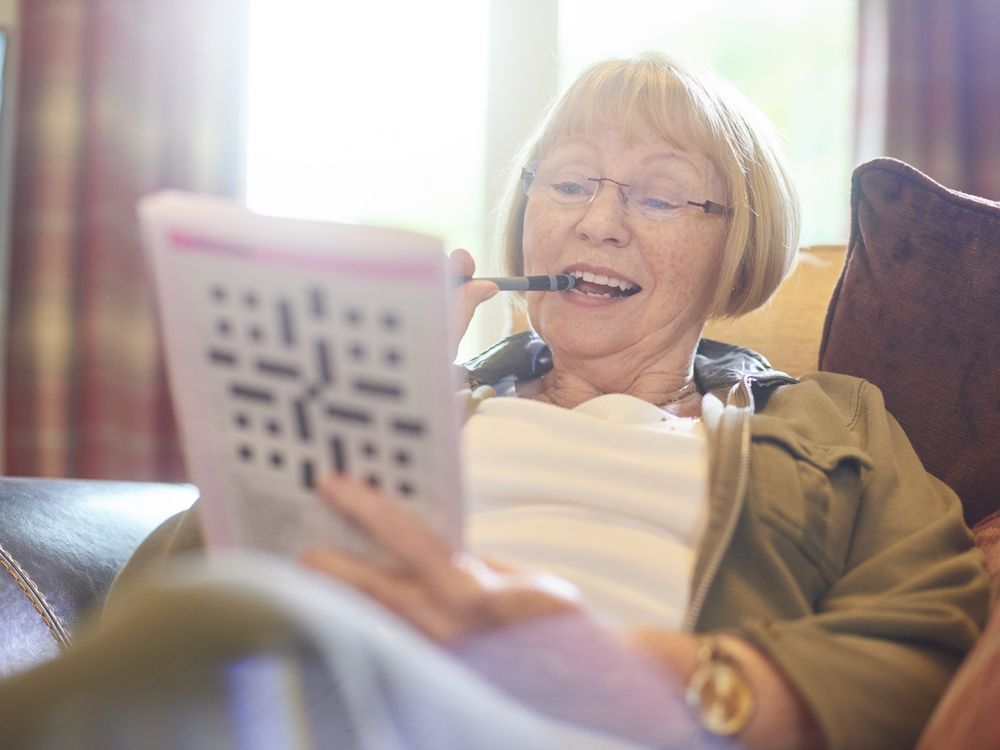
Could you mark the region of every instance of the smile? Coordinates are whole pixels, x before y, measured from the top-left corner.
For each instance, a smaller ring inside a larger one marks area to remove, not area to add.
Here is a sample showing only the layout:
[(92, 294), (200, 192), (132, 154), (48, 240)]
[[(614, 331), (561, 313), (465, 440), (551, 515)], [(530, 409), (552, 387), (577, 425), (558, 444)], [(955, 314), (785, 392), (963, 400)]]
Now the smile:
[(581, 294), (589, 297), (622, 298), (631, 296), (641, 291), (641, 287), (633, 282), (606, 275), (597, 274), (587, 271), (577, 270), (565, 271), (576, 278), (577, 282), (571, 293)]

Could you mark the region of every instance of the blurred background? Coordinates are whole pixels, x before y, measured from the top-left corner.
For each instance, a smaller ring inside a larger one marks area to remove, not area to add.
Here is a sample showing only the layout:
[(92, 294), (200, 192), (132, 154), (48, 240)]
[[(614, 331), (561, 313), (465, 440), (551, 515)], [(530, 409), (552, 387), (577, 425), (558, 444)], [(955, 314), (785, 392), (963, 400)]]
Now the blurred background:
[[(3, 471), (10, 475), (182, 480), (184, 476), (157, 334), (155, 312), (134, 216), (136, 198), (166, 186), (241, 199), (260, 212), (397, 226), (441, 236), (448, 247), (466, 247), (484, 263), (490, 263), (493, 205), (508, 161), (555, 93), (584, 67), (600, 58), (658, 50), (695, 59), (732, 81), (776, 123), (789, 155), (803, 202), (803, 244), (845, 243), (848, 234), (850, 178), (854, 165), (879, 155), (901, 158), (949, 187), (997, 200), (1000, 190), (1000, 6), (993, 0), (704, 0), (695, 4), (662, 0), (369, 0), (364, 3), (293, 0), (0, 0), (0, 284)], [(505, 310), (495, 300), (463, 341), (460, 357), (476, 353), (502, 334)]]

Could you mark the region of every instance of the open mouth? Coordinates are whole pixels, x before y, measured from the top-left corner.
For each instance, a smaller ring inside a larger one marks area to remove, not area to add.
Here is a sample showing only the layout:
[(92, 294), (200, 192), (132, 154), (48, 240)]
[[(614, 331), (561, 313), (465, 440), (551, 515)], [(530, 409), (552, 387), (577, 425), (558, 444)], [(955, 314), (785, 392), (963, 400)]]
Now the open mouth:
[(589, 296), (609, 298), (623, 298), (631, 296), (641, 291), (641, 286), (632, 282), (614, 277), (597, 274), (587, 271), (573, 270), (565, 272), (577, 278), (577, 280), (572, 292), (583, 294)]

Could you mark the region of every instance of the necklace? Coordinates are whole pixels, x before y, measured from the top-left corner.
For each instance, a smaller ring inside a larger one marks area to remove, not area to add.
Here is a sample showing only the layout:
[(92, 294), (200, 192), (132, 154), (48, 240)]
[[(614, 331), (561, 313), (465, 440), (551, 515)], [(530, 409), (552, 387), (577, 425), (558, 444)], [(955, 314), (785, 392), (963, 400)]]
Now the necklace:
[[(697, 387), (694, 380), (690, 380), (683, 386), (669, 395), (666, 399), (656, 403), (657, 408), (664, 408), (687, 398), (697, 392)], [(560, 407), (571, 408), (566, 404), (561, 402), (543, 390), (540, 391), (529, 396), (529, 397), (544, 401)]]
[(682, 400), (694, 394), (697, 390), (694, 380), (690, 380), (678, 390), (673, 393), (665, 400), (658, 403), (658, 406), (662, 408)]

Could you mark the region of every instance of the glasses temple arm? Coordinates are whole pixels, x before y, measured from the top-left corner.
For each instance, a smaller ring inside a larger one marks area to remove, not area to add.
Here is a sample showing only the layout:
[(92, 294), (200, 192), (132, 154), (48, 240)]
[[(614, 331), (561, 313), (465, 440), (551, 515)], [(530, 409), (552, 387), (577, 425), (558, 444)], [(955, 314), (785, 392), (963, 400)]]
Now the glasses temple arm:
[(729, 216), (733, 215), (733, 208), (708, 200), (701, 202), (697, 202), (688, 200), (686, 204), (700, 208), (706, 213), (711, 213)]

